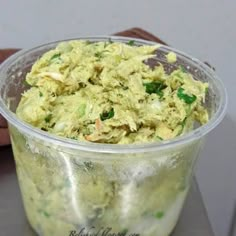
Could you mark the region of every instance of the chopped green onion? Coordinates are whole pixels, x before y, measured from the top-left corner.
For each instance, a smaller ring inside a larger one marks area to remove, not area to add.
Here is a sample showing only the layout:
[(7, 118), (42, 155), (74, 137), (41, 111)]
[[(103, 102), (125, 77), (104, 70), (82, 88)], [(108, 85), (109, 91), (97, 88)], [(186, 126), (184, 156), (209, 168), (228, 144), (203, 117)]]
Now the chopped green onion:
[(159, 90), (161, 91), (157, 91), (156, 94), (160, 96), (161, 99), (164, 95), (163, 91)]
[(24, 80), (23, 83), (28, 86), (30, 86), (32, 85), (28, 83), (27, 80)]
[(164, 214), (164, 212), (160, 211), (156, 213), (155, 216), (158, 220), (159, 219), (163, 218)]
[(187, 117), (183, 118), (185, 119), (180, 123), (180, 127), (181, 126), (179, 131), (177, 135), (178, 135), (178, 136), (182, 134), (186, 124)]
[(104, 112), (101, 114), (100, 115), (100, 119), (103, 121), (107, 119), (109, 119), (113, 117), (114, 115), (114, 109), (113, 108), (108, 112)]
[(52, 114), (50, 114), (46, 116), (44, 120), (45, 120), (46, 123), (49, 123), (52, 117)]
[(105, 48), (109, 45), (113, 43), (113, 41), (109, 38), (107, 42), (104, 43), (104, 48)]
[(60, 53), (53, 55), (50, 60), (51, 61), (59, 58), (61, 55)]
[(41, 130), (46, 131), (48, 131), (46, 128), (42, 127)]
[(183, 73), (187, 73), (187, 71), (185, 67), (181, 65), (180, 64), (180, 68)]
[(102, 56), (102, 52), (97, 52), (93, 55), (96, 57), (101, 58)]
[(184, 89), (181, 87), (180, 87), (177, 92), (177, 96), (181, 99), (185, 101), (186, 102), (184, 103), (191, 104), (198, 98), (194, 95), (189, 95), (184, 93)]
[(130, 46), (134, 46), (135, 41), (134, 40), (130, 40), (127, 44)]
[(74, 137), (69, 137), (70, 139), (77, 140), (77, 137), (73, 136)]
[(40, 90), (39, 95), (41, 98), (43, 95), (43, 94)]
[(156, 138), (162, 141), (163, 139), (163, 138), (157, 135)]
[(110, 43), (106, 42), (104, 44), (104, 48), (106, 48), (109, 44)]
[(45, 211), (42, 211), (43, 215), (48, 218), (50, 217), (50, 214)]
[(90, 161), (86, 162), (84, 162), (84, 166), (85, 166), (87, 170), (92, 170), (94, 167), (92, 162)]
[(124, 228), (126, 229), (124, 229), (117, 235), (124, 236), (128, 233), (128, 229)]
[(187, 117), (185, 117), (183, 121), (181, 123), (182, 128), (184, 128), (186, 124)]
[(79, 118), (80, 117), (81, 117), (85, 115), (86, 108), (86, 104), (81, 104), (78, 109)]
[(160, 97), (164, 97), (162, 96), (164, 95), (162, 90), (166, 88), (166, 84), (165, 86), (162, 82), (152, 82), (150, 83), (144, 83), (145, 89), (146, 87), (146, 92), (150, 94), (155, 93), (159, 95)]
[(37, 211), (42, 214), (46, 217), (48, 217), (46, 218), (50, 217), (50, 215), (47, 211), (40, 209)]
[(107, 50), (102, 50), (104, 51), (97, 52), (93, 55), (99, 59), (101, 59), (103, 56), (105, 52), (110, 52)]

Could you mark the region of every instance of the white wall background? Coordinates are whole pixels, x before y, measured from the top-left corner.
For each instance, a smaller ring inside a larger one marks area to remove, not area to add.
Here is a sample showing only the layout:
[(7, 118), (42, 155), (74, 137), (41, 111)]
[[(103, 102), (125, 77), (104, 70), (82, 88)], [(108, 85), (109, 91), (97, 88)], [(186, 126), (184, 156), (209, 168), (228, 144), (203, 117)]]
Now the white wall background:
[(197, 177), (207, 208), (210, 219), (217, 236), (225, 236), (229, 230), (230, 220), (236, 198), (236, 153), (236, 102), (233, 93), (236, 89), (236, 49), (235, 45), (236, 39), (236, 0), (230, 0), (148, 0), (144, 1), (140, 0), (101, 0), (97, 1), (88, 0), (0, 0), (0, 48), (9, 47), (17, 47), (21, 48), (30, 47), (49, 41), (85, 35), (108, 34), (135, 26), (141, 27), (159, 36), (170, 44), (203, 60), (207, 60), (217, 68), (218, 75), (222, 78), (228, 90), (229, 96), (229, 108), (226, 118), (222, 124), (208, 136), (208, 140), (197, 167)]

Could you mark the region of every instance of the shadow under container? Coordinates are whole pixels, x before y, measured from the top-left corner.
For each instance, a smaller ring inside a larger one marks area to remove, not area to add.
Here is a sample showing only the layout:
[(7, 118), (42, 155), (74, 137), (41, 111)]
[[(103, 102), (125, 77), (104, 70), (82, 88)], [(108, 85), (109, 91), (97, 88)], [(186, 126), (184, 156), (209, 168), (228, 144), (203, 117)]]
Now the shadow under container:
[[(80, 232), (108, 236), (114, 234), (121, 236), (126, 235), (159, 236), (167, 236), (173, 231), (178, 219), (191, 183), (194, 166), (206, 134), (218, 125), (224, 116), (227, 102), (225, 88), (212, 70), (196, 59), (174, 49), (164, 46), (158, 49), (156, 54), (155, 63), (160, 62), (164, 65), (165, 70), (170, 73), (181, 65), (185, 67), (187, 71), (193, 75), (194, 79), (209, 83), (209, 89), (206, 99), (206, 104), (211, 120), (205, 125), (196, 128), (187, 134), (172, 140), (158, 143), (121, 145), (115, 144), (101, 144), (80, 142), (55, 136), (35, 128), (17, 118), (15, 112), (23, 91), (27, 89), (24, 80), (32, 65), (42, 54), (51, 49), (55, 48), (59, 42), (55, 42), (28, 50), (18, 52), (2, 64), (0, 68), (0, 112), (8, 121), (19, 183), (27, 217), (31, 225), (38, 235), (43, 236), (58, 235), (56, 236), (79, 235)], [(120, 37), (92, 37), (83, 39), (93, 41), (111, 41), (127, 42), (132, 39)], [(177, 62), (173, 64), (167, 64), (165, 55), (171, 50), (177, 54)], [(135, 40), (135, 45), (154, 44), (154, 43), (142, 40)]]

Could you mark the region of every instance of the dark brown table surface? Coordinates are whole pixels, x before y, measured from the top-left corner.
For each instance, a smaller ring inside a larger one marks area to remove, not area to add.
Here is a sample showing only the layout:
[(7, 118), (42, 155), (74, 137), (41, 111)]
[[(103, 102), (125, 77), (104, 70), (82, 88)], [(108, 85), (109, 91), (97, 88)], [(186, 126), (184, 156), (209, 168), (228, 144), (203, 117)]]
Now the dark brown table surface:
[[(0, 236), (35, 236), (34, 232), (31, 229), (26, 219), (23, 207), (19, 188), (17, 180), (13, 156), (12, 154), (11, 146), (5, 147), (0, 147)], [(194, 178), (193, 184), (182, 213), (174, 233), (173, 232), (172, 236), (213, 236), (213, 235), (202, 199), (196, 182)]]

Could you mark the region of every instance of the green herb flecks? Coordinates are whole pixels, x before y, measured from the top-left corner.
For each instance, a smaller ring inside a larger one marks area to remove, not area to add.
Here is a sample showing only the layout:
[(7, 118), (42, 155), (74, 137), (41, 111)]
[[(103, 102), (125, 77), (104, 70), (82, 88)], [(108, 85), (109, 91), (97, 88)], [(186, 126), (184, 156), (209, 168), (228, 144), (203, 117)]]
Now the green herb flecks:
[(126, 236), (127, 232), (128, 234), (128, 229), (124, 228), (126, 229), (124, 229), (118, 234), (121, 236)]
[(180, 87), (177, 92), (177, 96), (181, 99), (185, 101), (186, 104), (191, 104), (198, 98), (194, 95), (189, 95), (184, 93), (184, 89), (181, 87)]
[(39, 92), (39, 96), (42, 97), (43, 95), (43, 94), (40, 90)]
[(180, 129), (177, 135), (178, 135), (178, 136), (182, 134), (186, 125), (187, 116), (186, 118), (185, 116), (184, 120), (180, 123)]
[(159, 140), (163, 141), (163, 138), (157, 135), (156, 138)]
[(54, 54), (51, 58), (50, 61), (52, 61), (56, 59), (59, 59), (61, 55), (60, 53), (56, 53), (58, 54)]
[(111, 38), (109, 38), (108, 41), (111, 45), (113, 42)]
[(48, 218), (50, 217), (50, 214), (45, 211), (43, 211), (43, 215)]
[(45, 120), (46, 123), (49, 123), (52, 117), (52, 114), (50, 114), (46, 116), (44, 120)]
[(157, 219), (160, 219), (164, 217), (164, 212), (160, 211), (156, 213), (155, 216)]
[(104, 48), (105, 48), (109, 45), (113, 43), (113, 42), (109, 37), (108, 42), (107, 40), (104, 44)]
[(42, 126), (41, 130), (46, 131), (48, 131), (48, 129), (47, 129), (43, 127)]
[(161, 97), (162, 98), (164, 94), (162, 90), (166, 88), (167, 86), (165, 85), (161, 82), (152, 82), (150, 83), (144, 83), (145, 89), (146, 87), (146, 92), (149, 94), (155, 93)]
[(182, 128), (184, 129), (184, 128), (186, 124), (187, 117), (185, 117), (183, 121), (181, 123)]
[(96, 57), (100, 59), (102, 57), (102, 53), (104, 52), (97, 52), (93, 55)]
[(24, 80), (23, 82), (26, 86), (30, 86), (32, 85), (28, 83), (27, 80)]
[(67, 137), (74, 140), (77, 140), (77, 137), (73, 136), (71, 137)]
[(105, 50), (97, 52), (93, 55), (99, 59), (97, 60), (99, 60), (104, 57), (104, 53), (107, 52), (108, 52), (108, 50)]
[(86, 104), (81, 104), (78, 109), (78, 111), (79, 117), (83, 117), (85, 114), (86, 108)]
[(180, 68), (183, 73), (187, 73), (187, 71), (185, 67), (181, 65), (180, 64)]
[(47, 218), (49, 218), (51, 215), (46, 211), (41, 209), (37, 211), (42, 214)]
[(106, 48), (109, 44), (110, 43), (106, 42), (104, 44), (104, 48)]
[(101, 114), (100, 115), (100, 119), (103, 121), (111, 118), (114, 117), (114, 109), (113, 108), (108, 112), (104, 112)]
[(161, 91), (157, 91), (156, 94), (160, 96), (158, 97), (162, 98), (164, 95), (163, 91), (159, 90)]
[(84, 162), (84, 165), (87, 170), (92, 170), (94, 167), (92, 162), (90, 161), (86, 162)]
[(91, 40), (86, 40), (86, 44), (89, 45), (93, 43), (94, 42), (89, 41)]
[(130, 46), (134, 46), (135, 41), (134, 40), (130, 40), (127, 44)]

